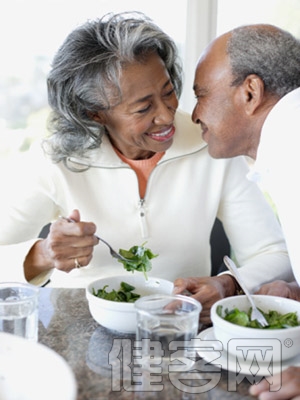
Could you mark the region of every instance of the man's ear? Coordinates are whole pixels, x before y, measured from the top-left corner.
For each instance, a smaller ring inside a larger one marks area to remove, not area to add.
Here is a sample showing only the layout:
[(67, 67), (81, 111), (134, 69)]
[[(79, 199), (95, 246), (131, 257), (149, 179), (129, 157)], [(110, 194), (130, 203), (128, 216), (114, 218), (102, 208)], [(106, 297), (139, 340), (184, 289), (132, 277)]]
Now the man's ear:
[(105, 125), (106, 121), (106, 116), (104, 112), (100, 111), (97, 113), (92, 112), (88, 111), (87, 110), (87, 114), (89, 118), (103, 125)]
[(255, 74), (249, 74), (245, 79), (242, 85), (243, 94), (244, 100), (245, 111), (249, 116), (254, 114), (258, 107), (262, 104), (264, 96), (264, 83), (260, 77)]

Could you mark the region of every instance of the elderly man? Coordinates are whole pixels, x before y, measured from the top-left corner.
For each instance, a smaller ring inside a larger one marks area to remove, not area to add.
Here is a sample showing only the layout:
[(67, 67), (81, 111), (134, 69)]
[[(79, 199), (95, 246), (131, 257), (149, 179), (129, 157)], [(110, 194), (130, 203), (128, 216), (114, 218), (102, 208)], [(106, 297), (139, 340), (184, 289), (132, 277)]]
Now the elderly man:
[[(294, 274), (297, 281), (290, 283), (278, 281), (263, 286), (258, 293), (278, 295), (300, 300), (300, 248), (298, 239), (297, 224), (300, 219), (300, 192), (298, 188), (298, 149), (300, 128), (300, 42), (289, 33), (274, 26), (261, 24), (239, 27), (220, 36), (210, 44), (201, 56), (197, 65), (194, 83), (194, 90), (197, 100), (192, 117), (194, 122), (202, 126), (204, 139), (208, 144), (209, 154), (215, 158), (227, 158), (242, 155), (248, 156), (255, 160), (254, 168), (249, 179), (254, 179), (262, 183), (274, 201), (285, 236)], [(300, 394), (300, 369), (293, 367), (283, 373), (283, 388), (275, 394), (267, 392), (268, 386), (267, 381), (251, 388), (251, 394), (259, 395), (264, 399), (289, 399)]]

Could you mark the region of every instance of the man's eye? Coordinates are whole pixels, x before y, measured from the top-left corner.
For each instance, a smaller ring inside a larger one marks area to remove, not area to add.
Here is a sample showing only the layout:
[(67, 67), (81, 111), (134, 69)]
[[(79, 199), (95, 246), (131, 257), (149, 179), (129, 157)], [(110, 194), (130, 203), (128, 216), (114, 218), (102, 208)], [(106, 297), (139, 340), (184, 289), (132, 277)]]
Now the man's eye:
[(195, 95), (195, 98), (197, 102), (201, 102), (199, 101), (203, 99), (203, 95)]

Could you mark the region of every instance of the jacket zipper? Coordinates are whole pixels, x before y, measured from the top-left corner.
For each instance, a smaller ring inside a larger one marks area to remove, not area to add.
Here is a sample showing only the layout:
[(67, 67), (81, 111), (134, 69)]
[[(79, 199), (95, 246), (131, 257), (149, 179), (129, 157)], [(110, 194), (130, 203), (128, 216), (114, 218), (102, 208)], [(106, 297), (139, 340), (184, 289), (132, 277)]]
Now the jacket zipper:
[(139, 214), (140, 224), (141, 228), (142, 238), (147, 238), (148, 236), (148, 230), (146, 218), (145, 199), (140, 199), (139, 202)]

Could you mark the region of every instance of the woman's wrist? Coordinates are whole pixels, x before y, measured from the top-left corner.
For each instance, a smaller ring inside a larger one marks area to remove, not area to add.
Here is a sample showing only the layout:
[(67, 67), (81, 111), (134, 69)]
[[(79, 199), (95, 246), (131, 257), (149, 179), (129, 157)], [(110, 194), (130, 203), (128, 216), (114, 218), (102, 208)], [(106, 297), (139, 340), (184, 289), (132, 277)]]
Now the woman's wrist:
[(23, 267), (24, 267), (24, 274), (27, 281), (30, 281), (42, 273), (49, 270), (53, 268), (52, 264), (52, 260), (51, 260), (45, 256), (45, 239), (39, 240), (32, 246), (25, 259)]

